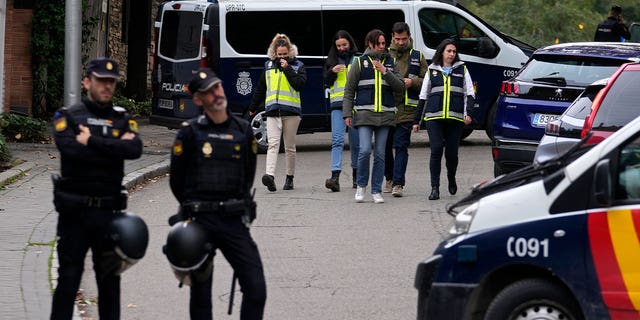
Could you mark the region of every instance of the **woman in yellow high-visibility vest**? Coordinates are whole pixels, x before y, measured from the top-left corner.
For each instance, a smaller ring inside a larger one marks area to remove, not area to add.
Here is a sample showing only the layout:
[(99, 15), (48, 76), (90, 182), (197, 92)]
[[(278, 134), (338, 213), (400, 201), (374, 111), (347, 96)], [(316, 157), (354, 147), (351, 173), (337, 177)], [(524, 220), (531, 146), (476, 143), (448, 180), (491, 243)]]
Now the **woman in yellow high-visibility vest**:
[(283, 190), (290, 190), (294, 188), (293, 181), (295, 170), (296, 148), (295, 139), (301, 119), (301, 104), (300, 93), (307, 79), (306, 71), (303, 63), (296, 58), (298, 51), (296, 47), (285, 34), (276, 34), (271, 43), (268, 50), (269, 60), (265, 62), (265, 70), (258, 81), (258, 85), (249, 108), (251, 116), (262, 103), (265, 107), (265, 114), (267, 118), (267, 133), (268, 147), (266, 159), (266, 168), (265, 173), (262, 177), (262, 182), (270, 192), (276, 191), (275, 180), (275, 174), (281, 134), (284, 140), (286, 175)]
[[(328, 53), (323, 72), (324, 83), (328, 90), (330, 103), (332, 140), (331, 149), (331, 177), (325, 181), (325, 187), (335, 192), (340, 191), (339, 177), (341, 172), (342, 164), (342, 156), (345, 138), (346, 126), (342, 116), (342, 108), (344, 93), (344, 88), (346, 83), (348, 67), (355, 55), (359, 55), (357, 47), (353, 38), (346, 30), (339, 30), (334, 37), (334, 43)], [(356, 177), (358, 148), (359, 142), (356, 128), (350, 128), (348, 132), (349, 140), (349, 146), (351, 157), (353, 188), (356, 188)]]

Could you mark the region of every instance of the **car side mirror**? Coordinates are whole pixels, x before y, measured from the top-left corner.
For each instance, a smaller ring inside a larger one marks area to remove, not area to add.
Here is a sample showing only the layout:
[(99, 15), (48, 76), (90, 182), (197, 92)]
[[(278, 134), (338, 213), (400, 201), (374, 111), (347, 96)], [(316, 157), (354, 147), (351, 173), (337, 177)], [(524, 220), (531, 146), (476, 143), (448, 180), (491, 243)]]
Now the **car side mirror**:
[(595, 169), (594, 194), (597, 204), (601, 205), (606, 207), (611, 205), (611, 199), (612, 195), (610, 169), (610, 159), (603, 159), (598, 162)]
[(482, 37), (478, 38), (478, 56), (482, 57), (483, 58), (493, 58), (497, 55), (498, 51), (498, 50), (495, 44), (490, 38), (486, 37)]

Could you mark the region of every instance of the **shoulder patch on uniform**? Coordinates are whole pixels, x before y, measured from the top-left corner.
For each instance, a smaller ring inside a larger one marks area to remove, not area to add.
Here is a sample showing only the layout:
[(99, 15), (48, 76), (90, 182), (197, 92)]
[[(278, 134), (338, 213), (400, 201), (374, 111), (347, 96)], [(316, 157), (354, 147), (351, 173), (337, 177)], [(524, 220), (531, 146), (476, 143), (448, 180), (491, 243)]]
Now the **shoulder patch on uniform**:
[(177, 139), (174, 142), (172, 150), (174, 155), (176, 156), (180, 156), (183, 152), (183, 148), (182, 141)]
[(256, 139), (254, 139), (252, 140), (252, 144), (251, 148), (253, 153), (256, 154), (258, 153), (258, 147)]
[(67, 122), (65, 117), (64, 116), (55, 120), (54, 125), (55, 129), (57, 132), (61, 132), (65, 130), (67, 127)]
[(130, 120), (128, 121), (129, 125), (129, 129), (133, 132), (138, 133), (138, 125), (136, 121), (134, 120)]

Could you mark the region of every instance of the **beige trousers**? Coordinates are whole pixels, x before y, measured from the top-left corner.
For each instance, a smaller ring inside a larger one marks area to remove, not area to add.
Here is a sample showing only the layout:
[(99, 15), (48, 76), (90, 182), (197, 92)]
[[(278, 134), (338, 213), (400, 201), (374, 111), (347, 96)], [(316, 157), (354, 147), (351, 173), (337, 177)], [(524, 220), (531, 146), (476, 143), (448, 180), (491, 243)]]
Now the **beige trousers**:
[(299, 125), (301, 120), (301, 116), (283, 116), (281, 117), (267, 117), (267, 132), (268, 148), (266, 158), (266, 174), (274, 176), (276, 169), (281, 139), (282, 135), (284, 142), (286, 171), (286, 175), (294, 175), (295, 171), (295, 166), (296, 150), (295, 139)]

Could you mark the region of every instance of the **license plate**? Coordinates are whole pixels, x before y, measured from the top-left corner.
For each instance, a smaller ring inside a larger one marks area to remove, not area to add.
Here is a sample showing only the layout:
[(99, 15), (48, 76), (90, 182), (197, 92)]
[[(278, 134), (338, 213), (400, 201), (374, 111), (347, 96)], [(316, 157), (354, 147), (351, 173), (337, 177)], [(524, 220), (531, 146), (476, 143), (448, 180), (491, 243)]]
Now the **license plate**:
[(158, 103), (158, 107), (164, 109), (168, 109), (173, 110), (173, 100), (159, 99)]
[(560, 117), (559, 115), (549, 114), (545, 114), (536, 113), (534, 116), (532, 123), (534, 126), (538, 126), (542, 127), (546, 126), (548, 122), (556, 120)]

